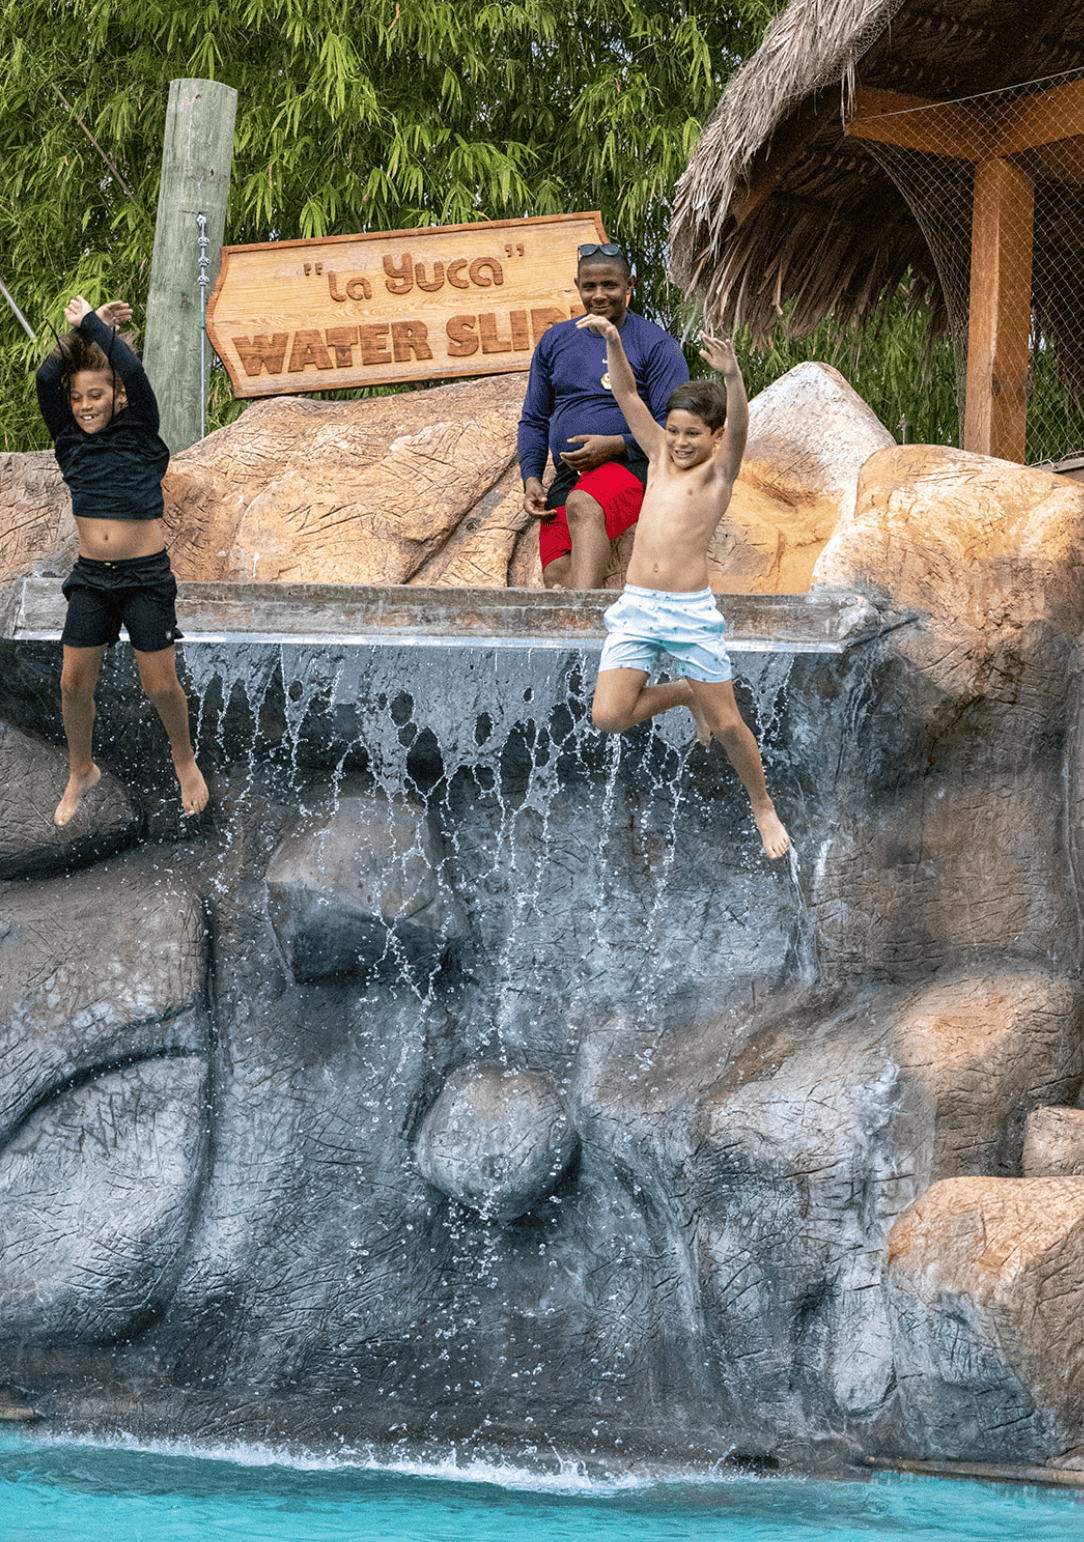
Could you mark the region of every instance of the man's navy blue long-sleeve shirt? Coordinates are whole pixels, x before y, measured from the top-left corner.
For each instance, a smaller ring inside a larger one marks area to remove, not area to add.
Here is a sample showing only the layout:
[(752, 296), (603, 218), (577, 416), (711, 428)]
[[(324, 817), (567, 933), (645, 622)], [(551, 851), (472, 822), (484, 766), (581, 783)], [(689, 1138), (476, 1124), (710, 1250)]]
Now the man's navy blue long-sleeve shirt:
[[(558, 471), (564, 467), (560, 452), (577, 448), (567, 441), (575, 434), (621, 434), (626, 442), (626, 456), (616, 458), (642, 480), (646, 479), (647, 461), (629, 430), (608, 383), (605, 339), (569, 321), (552, 325), (541, 338), (534, 353), (518, 433), (518, 452), (522, 478), (543, 477), (548, 450)], [(666, 404), (672, 391), (690, 377), (681, 348), (667, 332), (634, 312), (626, 311), (619, 333), (642, 399), (660, 425), (665, 423)]]

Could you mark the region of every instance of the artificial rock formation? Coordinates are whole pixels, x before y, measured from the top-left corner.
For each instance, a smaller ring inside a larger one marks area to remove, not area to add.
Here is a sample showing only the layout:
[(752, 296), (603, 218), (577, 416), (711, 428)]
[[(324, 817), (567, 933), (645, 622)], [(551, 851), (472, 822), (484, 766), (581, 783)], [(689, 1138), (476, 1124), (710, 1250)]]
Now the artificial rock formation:
[(279, 944), (296, 980), (314, 980), (340, 974), (364, 974), (382, 965), (419, 971), (424, 977), (466, 931), (460, 904), (444, 878), (439, 836), (429, 827), (423, 811), (401, 799), (379, 797), (350, 779), (340, 786), (331, 817), (300, 823), (280, 842), (266, 874), (269, 911)]
[(1039, 1106), (1031, 1111), (1026, 1119), (1021, 1165), (1023, 1177), (1084, 1177), (1084, 1109), (1061, 1106)]
[(67, 878), (7, 885), (0, 900), (0, 1341), (9, 1357), (27, 1346), (104, 1342), (138, 1331), (173, 1295), (204, 1176), (209, 1035), (205, 1009), (205, 926), (199, 898), (174, 877), (122, 856)]
[(80, 864), (123, 848), (138, 838), (141, 822), (121, 784), (107, 772), (86, 795), (72, 822), (59, 829), (52, 820), (68, 779), (68, 763), (65, 753), (0, 721), (0, 878), (46, 873)]
[(548, 1078), (533, 1072), (484, 1063), (460, 1067), (450, 1075), (426, 1116), (418, 1137), (415, 1156), (422, 1175), (443, 1193), (491, 1219), (513, 1221), (533, 1210), (553, 1192), (577, 1150), (578, 1136), (559, 1093)]
[[(277, 397), (249, 404), (240, 419), (172, 459), (164, 485), (171, 561), (180, 580), (491, 586), (542, 584), (536, 524), (524, 511), (514, 444), (526, 377), (513, 374), (346, 403)], [(712, 586), (733, 592), (800, 592), (808, 587), (813, 565), (841, 515), (850, 512), (859, 468), (869, 455), (893, 440), (835, 369), (804, 363), (774, 383), (752, 403), (747, 457), (730, 508), (713, 542), (709, 562)], [(13, 515), (0, 536), (0, 579), (36, 564), (61, 573), (73, 552), (69, 501), (50, 452), (0, 457), (0, 491)], [(631, 549), (631, 536), (618, 543), (607, 584), (619, 589)]]
[(889, 1271), (896, 1366), (908, 1428), (918, 1447), (986, 1461), (995, 1448), (1003, 1461), (1043, 1462), (1054, 1449), (1084, 1467), (1084, 1346), (1079, 1327), (1084, 1304), (1084, 1276), (1079, 1265), (1084, 1245), (1084, 1178), (1037, 1178), (1003, 1181), (963, 1177), (934, 1185), (897, 1223), (889, 1239)]
[[(803, 1466), (864, 1454), (1074, 1465), (1084, 1444), (1078, 1357), (1084, 1245), (1071, 1135), (1083, 1111), (1081, 637), (1084, 488), (1051, 475), (934, 447), (880, 447), (863, 463), (854, 443), (854, 506), (840, 472), (840, 513), (815, 567), (813, 591), (857, 590), (883, 630), (843, 644), (735, 653), (742, 707), (759, 732), (771, 788), (794, 839), (793, 860), (769, 864), (725, 756), (700, 746), (685, 713), (607, 740), (590, 727), (592, 638), (360, 639), (189, 638), (182, 653), (213, 807), (185, 831), (163, 819), (163, 745), (122, 648), (102, 678), (101, 759), (128, 790), (140, 843), (104, 860), (87, 844), (64, 849), (65, 874), (10, 877), (0, 885), (4, 1128), (0, 1130), (0, 1340), (17, 1381), (48, 1414), (82, 1427), (291, 1438), (337, 1450), (369, 1440), (553, 1448), (612, 1463), (629, 1455), (712, 1463), (732, 1449)], [(190, 491), (220, 489), (192, 548), (230, 560), (251, 507), (271, 533), (275, 492), (240, 433), (274, 415), (351, 447), (353, 403), (337, 428), (321, 403), (254, 408), (194, 459)], [(59, 773), (53, 643), (0, 640), (0, 708), (9, 773), (20, 787)], [(281, 483), (306, 555), (338, 548), (329, 500), (307, 527), (298, 461)], [(459, 535), (430, 539), (404, 518), (386, 545), (424, 572)], [(397, 418), (403, 464), (424, 462), (417, 421)], [(17, 838), (17, 861), (54, 860), (37, 826)], [(517, 538), (501, 546), (504, 582), (517, 563)]]

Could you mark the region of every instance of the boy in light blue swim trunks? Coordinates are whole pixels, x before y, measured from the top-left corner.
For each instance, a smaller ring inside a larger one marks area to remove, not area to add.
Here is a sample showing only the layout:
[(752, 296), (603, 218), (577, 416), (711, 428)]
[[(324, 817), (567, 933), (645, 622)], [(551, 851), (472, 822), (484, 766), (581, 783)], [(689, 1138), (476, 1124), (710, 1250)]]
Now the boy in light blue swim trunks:
[[(715, 380), (689, 381), (670, 395), (665, 428), (659, 426), (639, 396), (615, 326), (605, 317), (588, 313), (576, 324), (606, 339), (608, 369), (614, 395), (649, 462), (648, 478), (623, 595), (606, 613), (607, 633), (593, 703), (593, 723), (605, 732), (619, 732), (671, 708), (684, 705), (692, 712), (702, 744), (718, 737), (745, 786), (766, 854), (775, 860), (787, 851), (790, 841), (769, 797), (757, 742), (737, 710), (725, 640), (725, 626), (708, 583), (707, 550), (714, 531), (728, 505), (744, 451), (749, 413), (743, 382), (731, 342), (704, 335), (701, 356), (724, 376), (725, 389)], [(679, 663), (684, 678), (648, 686), (652, 666), (663, 653)]]

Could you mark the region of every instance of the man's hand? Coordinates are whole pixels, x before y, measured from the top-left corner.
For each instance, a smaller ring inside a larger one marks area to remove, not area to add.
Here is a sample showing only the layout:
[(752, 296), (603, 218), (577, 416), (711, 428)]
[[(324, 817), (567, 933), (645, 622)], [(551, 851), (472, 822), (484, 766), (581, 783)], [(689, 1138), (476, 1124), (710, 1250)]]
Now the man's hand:
[(132, 309), (128, 303), (121, 300), (108, 302), (100, 306), (96, 313), (106, 326), (113, 327), (119, 325), (131, 319)]
[(732, 340), (718, 338), (705, 332), (701, 334), (702, 346), (699, 351), (700, 355), (711, 367), (724, 375), (737, 373), (739, 368)]
[(607, 341), (620, 339), (620, 334), (613, 322), (606, 317), (591, 312), (577, 318), (576, 325), (578, 329), (591, 331), (604, 337)]
[(537, 518), (543, 517), (550, 512), (546, 507), (546, 500), (544, 488), (540, 480), (532, 477), (527, 479), (524, 484), (523, 509), (531, 516)]
[(83, 296), (77, 296), (69, 302), (64, 311), (64, 315), (70, 326), (74, 327), (78, 326), (84, 316), (91, 313), (91, 307)]
[(569, 436), (567, 443), (580, 445), (578, 449), (561, 452), (561, 458), (570, 468), (582, 474), (620, 456), (626, 449), (624, 438), (620, 435), (582, 434)]

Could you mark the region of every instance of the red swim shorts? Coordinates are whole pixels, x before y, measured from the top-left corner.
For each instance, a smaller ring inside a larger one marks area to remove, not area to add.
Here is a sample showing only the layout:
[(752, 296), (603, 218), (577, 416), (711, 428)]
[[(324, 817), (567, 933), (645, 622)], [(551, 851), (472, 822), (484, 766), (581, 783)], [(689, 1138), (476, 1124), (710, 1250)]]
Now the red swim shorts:
[[(577, 482), (574, 490), (581, 490), (593, 497), (604, 510), (607, 535), (612, 542), (637, 522), (644, 494), (644, 486), (623, 463), (610, 460), (586, 473)], [(541, 564), (543, 568), (571, 551), (571, 539), (563, 504), (540, 521), (539, 534)]]

